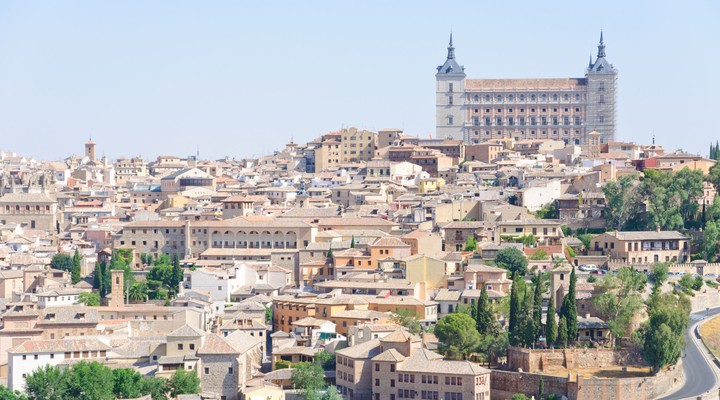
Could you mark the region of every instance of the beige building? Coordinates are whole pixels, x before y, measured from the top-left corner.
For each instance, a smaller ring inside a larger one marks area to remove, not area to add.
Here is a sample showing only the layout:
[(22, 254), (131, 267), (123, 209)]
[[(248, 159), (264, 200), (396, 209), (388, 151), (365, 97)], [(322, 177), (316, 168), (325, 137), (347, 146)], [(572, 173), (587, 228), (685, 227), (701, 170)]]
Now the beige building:
[(123, 158), (118, 158), (114, 164), (116, 184), (123, 185), (128, 182), (132, 178), (141, 177), (147, 177), (149, 174), (146, 161), (138, 156), (139, 157)]
[(340, 131), (341, 139), (341, 163), (345, 164), (368, 161), (374, 158), (378, 147), (378, 134), (367, 130), (360, 130), (353, 128), (344, 129)]
[(630, 263), (687, 262), (690, 256), (690, 238), (676, 231), (639, 231), (637, 232), (610, 232), (599, 235), (592, 239), (590, 251), (598, 254), (607, 256), (613, 260)]
[(0, 225), (11, 224), (20, 224), (28, 228), (49, 231), (53, 231), (56, 229), (58, 209), (56, 200), (45, 193), (9, 193), (0, 197)]
[(420, 339), (404, 331), (397, 331), (380, 339), (376, 339), (337, 351), (336, 374), (337, 386), (345, 398), (352, 400), (371, 399), (381, 400), (402, 399), (454, 399), (490, 400), (490, 371), (468, 361), (456, 361), (444, 360), (441, 355), (423, 348)]

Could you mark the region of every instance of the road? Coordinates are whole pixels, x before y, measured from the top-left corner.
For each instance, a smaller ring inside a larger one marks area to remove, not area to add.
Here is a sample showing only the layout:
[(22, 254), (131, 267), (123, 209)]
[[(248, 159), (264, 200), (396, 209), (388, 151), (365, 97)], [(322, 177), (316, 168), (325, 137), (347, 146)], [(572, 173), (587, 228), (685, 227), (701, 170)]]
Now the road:
[(708, 352), (700, 339), (695, 336), (697, 324), (707, 317), (720, 314), (720, 308), (715, 308), (708, 311), (697, 312), (691, 315), (691, 319), (690, 326), (685, 334), (686, 347), (684, 352), (683, 365), (684, 382), (683, 386), (673, 393), (659, 400), (674, 400), (679, 399), (694, 398), (707, 392), (715, 387), (717, 379), (714, 371), (716, 367), (707, 357)]

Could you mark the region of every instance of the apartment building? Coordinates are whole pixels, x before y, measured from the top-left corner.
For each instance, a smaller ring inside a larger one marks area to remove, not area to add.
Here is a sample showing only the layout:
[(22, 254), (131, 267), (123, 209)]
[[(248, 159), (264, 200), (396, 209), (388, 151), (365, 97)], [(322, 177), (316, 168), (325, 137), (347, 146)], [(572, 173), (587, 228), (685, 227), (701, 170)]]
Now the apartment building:
[(686, 262), (690, 259), (690, 238), (676, 231), (653, 231), (618, 232), (605, 233), (592, 238), (590, 251), (606, 256), (613, 260), (631, 263)]
[(378, 134), (374, 132), (358, 129), (354, 127), (340, 130), (341, 156), (341, 164), (369, 161), (375, 157), (378, 146)]
[(399, 329), (392, 334), (337, 351), (336, 374), (337, 385), (344, 397), (353, 400), (397, 400), (401, 399), (460, 400), (464, 399), (483, 400), (490, 400), (490, 370), (468, 361), (458, 361), (444, 360), (442, 356), (424, 348), (419, 338)]
[(0, 225), (13, 224), (19, 224), (31, 229), (35, 229), (47, 231), (54, 231), (57, 229), (58, 217), (58, 210), (57, 201), (47, 193), (31, 193), (20, 192), (16, 193), (8, 193), (0, 197)]

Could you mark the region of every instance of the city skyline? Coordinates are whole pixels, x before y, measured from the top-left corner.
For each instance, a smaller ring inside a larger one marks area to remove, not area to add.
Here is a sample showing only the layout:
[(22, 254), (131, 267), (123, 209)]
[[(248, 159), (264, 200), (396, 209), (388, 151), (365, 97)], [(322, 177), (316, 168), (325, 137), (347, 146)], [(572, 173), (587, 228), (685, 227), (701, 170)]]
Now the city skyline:
[[(720, 35), (710, 16), (717, 15), (718, 5), (701, 1), (695, 8), (647, 3), (625, 7), (625, 13), (610, 13), (611, 6), (581, 5), (548, 10), (530, 3), (514, 11), (498, 5), (470, 5), (454, 11), (441, 6), (372, 3), (365, 7), (331, 4), (255, 6), (225, 5), (201, 6), (188, 2), (168, 4), (18, 3), (0, 4), (0, 85), (0, 129), (3, 139), (0, 149), (43, 159), (57, 159), (80, 153), (88, 136), (98, 143), (98, 154), (115, 158), (140, 154), (148, 159), (166, 153), (187, 157), (199, 148), (201, 158), (248, 157), (271, 153), (293, 138), (301, 144), (325, 133), (352, 126), (374, 130), (392, 127), (420, 137), (435, 136), (434, 68), (445, 59), (448, 34), (453, 31), (458, 62), (464, 65), (469, 76), (484, 78), (582, 77), (589, 55), (594, 52), (601, 26), (605, 33), (608, 58), (619, 70), (617, 140), (650, 143), (653, 138), (670, 150), (679, 148), (706, 156), (708, 144), (718, 136), (705, 123), (714, 112), (712, 96), (720, 87), (711, 70), (719, 55), (702, 49), (714, 48)], [(476, 15), (503, 15), (512, 11), (512, 26), (504, 18), (478, 19)]]

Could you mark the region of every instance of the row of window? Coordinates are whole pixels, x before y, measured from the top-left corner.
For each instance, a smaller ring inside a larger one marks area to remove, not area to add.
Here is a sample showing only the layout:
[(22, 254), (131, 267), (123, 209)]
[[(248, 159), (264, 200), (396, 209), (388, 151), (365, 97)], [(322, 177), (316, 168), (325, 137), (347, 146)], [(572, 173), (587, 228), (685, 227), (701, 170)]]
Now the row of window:
[[(573, 97), (575, 101), (581, 101), (581, 96), (578, 92), (572, 97), (568, 94), (561, 95), (555, 94), (549, 96), (546, 94), (537, 95), (533, 94), (527, 96), (523, 94), (516, 95), (512, 94), (505, 96), (499, 94), (494, 96), (487, 94), (483, 97), (477, 94), (472, 96), (472, 101), (477, 103), (481, 101), (481, 99), (485, 102), (501, 102), (506, 101), (511, 102), (516, 101), (526, 101), (527, 98), (532, 102), (539, 100), (544, 102), (550, 99), (553, 101), (570, 101)], [(601, 86), (600, 90), (604, 92), (604, 86)], [(452, 90), (448, 91), (452, 93)]]
[[(562, 135), (566, 137), (570, 135), (570, 130), (564, 130)], [(538, 135), (546, 135), (548, 134), (547, 130), (542, 130)], [(555, 136), (559, 134), (559, 130), (553, 130), (551, 134)], [(492, 132), (488, 130), (484, 132), (486, 136), (491, 136)], [(496, 131), (497, 136), (503, 136), (503, 131)], [(474, 136), (480, 136), (480, 131), (474, 131)], [(531, 130), (529, 135), (536, 135), (536, 130)], [(523, 136), (525, 135), (525, 131), (519, 131), (519, 134)], [(574, 134), (579, 135), (581, 131), (575, 130)]]
[[(484, 125), (489, 126), (503, 126), (506, 122), (508, 126), (513, 126), (538, 125), (538, 121), (537, 117), (533, 116), (528, 119), (522, 116), (517, 118), (513, 117), (509, 117), (505, 118), (501, 117), (496, 117), (494, 120), (489, 117), (485, 117), (484, 121)], [(571, 120), (569, 116), (563, 116), (561, 121), (557, 116), (549, 119), (543, 115), (540, 119), (540, 125), (560, 125), (562, 120), (562, 125), (571, 125), (571, 121), (576, 125), (583, 125), (580, 116), (575, 116), (573, 120)], [(472, 121), (473, 125), (477, 126), (481, 125), (481, 117), (475, 116)]]
[[(45, 207), (38, 205), (34, 206), (34, 211), (38, 212), (44, 209), (44, 211), (50, 211), (50, 207), (49, 205), (43, 206)], [(26, 205), (23, 207), (19, 205), (15, 205), (14, 207), (15, 211), (20, 211), (22, 207), (26, 211), (30, 211), (32, 207), (30, 205)], [(5, 207), (6, 212), (10, 212), (13, 206), (7, 205)]]
[[(531, 114), (537, 112), (537, 108), (529, 108)], [(571, 108), (564, 108), (562, 112), (565, 113), (569, 113)], [(558, 113), (560, 109), (556, 108), (552, 108), (552, 113)], [(526, 109), (524, 108), (517, 109), (519, 113), (524, 113)], [(485, 113), (489, 113), (492, 111), (489, 107), (484, 110)], [(497, 113), (503, 113), (503, 108), (497, 108)], [(541, 108), (541, 113), (546, 113), (548, 109), (546, 108)], [(513, 113), (515, 109), (511, 108), (506, 110), (509, 113)], [(573, 110), (577, 113), (580, 113), (580, 108), (577, 107)], [(473, 110), (476, 114), (480, 112), (480, 109), (476, 108)]]

